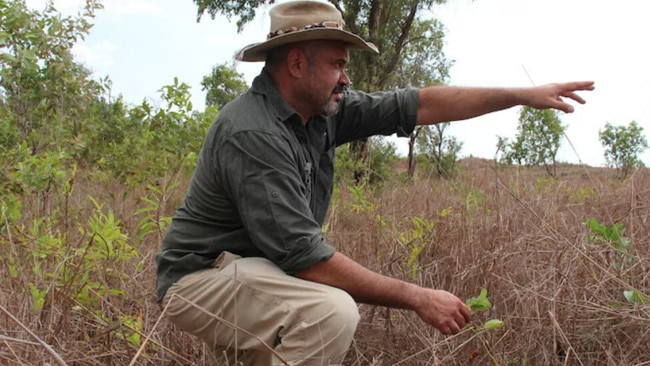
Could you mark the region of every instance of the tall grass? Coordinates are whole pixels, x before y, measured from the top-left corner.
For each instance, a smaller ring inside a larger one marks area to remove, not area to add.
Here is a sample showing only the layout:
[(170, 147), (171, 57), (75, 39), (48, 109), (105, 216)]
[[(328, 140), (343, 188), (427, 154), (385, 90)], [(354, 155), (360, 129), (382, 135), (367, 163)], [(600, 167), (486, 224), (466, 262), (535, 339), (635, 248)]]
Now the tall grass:
[[(362, 320), (345, 365), (630, 365), (650, 363), (650, 301), (642, 296), (650, 294), (650, 172), (644, 168), (625, 181), (617, 181), (613, 170), (560, 165), (557, 180), (548, 178), (543, 170), (502, 168), (484, 160), (465, 159), (460, 176), (453, 180), (421, 179), (375, 189), (338, 186), (328, 218), (326, 237), (342, 252), (378, 272), (450, 291), (465, 300), (486, 288), (493, 306), (489, 312), (476, 314), (471, 324), (458, 335), (446, 337), (424, 324), (412, 312), (360, 305)], [(168, 181), (156, 186), (135, 189), (78, 173), (69, 192), (22, 196), (22, 216), (16, 223), (3, 216), (0, 225), (0, 364), (137, 365), (209, 365), (209, 354), (203, 345), (166, 322), (154, 297), (155, 281), (154, 257), (168, 218), (181, 201), (187, 181)], [(584, 224), (590, 219), (606, 230), (619, 223), (629, 246), (598, 234)], [(484, 321), (495, 318), (504, 321), (501, 330), (482, 330)]]

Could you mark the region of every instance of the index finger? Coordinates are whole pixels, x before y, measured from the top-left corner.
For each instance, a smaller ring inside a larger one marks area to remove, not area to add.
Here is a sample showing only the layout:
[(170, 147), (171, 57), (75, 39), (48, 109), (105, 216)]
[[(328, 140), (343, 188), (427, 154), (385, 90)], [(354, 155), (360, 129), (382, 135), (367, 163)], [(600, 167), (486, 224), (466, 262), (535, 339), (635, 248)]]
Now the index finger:
[(595, 85), (594, 81), (581, 81), (577, 82), (571, 82), (563, 84), (563, 89), (567, 92), (581, 90), (593, 90), (595, 89)]

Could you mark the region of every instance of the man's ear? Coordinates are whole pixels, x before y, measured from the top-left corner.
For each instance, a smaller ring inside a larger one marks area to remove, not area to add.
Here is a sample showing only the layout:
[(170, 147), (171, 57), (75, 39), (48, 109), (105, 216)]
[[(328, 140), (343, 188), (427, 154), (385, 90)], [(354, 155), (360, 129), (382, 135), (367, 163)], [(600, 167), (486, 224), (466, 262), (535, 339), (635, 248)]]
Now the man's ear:
[(287, 57), (287, 67), (291, 75), (296, 78), (302, 78), (306, 71), (307, 66), (307, 62), (306, 57), (304, 53), (301, 49), (297, 48), (293, 48), (288, 52)]

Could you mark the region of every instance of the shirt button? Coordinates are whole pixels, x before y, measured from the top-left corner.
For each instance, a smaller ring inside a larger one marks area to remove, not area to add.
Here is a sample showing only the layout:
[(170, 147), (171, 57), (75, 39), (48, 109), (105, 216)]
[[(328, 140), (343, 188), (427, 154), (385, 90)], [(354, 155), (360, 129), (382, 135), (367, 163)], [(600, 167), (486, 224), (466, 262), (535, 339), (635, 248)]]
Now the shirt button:
[(277, 192), (272, 192), (272, 197), (276, 198), (279, 197), (279, 193)]

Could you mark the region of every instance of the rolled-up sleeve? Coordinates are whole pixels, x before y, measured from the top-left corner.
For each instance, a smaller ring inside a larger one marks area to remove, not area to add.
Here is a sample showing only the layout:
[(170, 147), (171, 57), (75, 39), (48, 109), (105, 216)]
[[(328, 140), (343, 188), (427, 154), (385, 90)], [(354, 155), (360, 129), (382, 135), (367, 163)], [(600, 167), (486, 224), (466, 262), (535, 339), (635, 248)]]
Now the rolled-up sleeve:
[(218, 149), (216, 158), (218, 174), (223, 181), (221, 183), (227, 192), (231, 192), (231, 198), (239, 213), (240, 219), (254, 246), (268, 258), (286, 272), (292, 274), (309, 268), (320, 262), (328, 260), (336, 250), (323, 238), (321, 230), (310, 209), (306, 193), (307, 189), (302, 179), (300, 165), (290, 144), (280, 136), (258, 131), (243, 131), (233, 135)]

